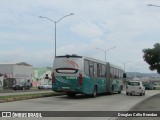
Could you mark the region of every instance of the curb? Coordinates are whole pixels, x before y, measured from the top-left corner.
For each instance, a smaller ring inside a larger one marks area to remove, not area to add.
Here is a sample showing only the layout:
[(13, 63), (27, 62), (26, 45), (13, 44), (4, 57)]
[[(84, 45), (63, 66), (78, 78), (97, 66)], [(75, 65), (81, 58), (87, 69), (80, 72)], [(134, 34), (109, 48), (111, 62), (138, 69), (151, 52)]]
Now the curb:
[[(9, 98), (3, 98), (1, 99), (0, 97), (0, 103), (10, 102), (17, 101), (25, 100), (32, 99), (41, 98), (45, 97), (58, 96), (65, 95), (65, 93), (59, 93), (53, 92), (55, 93), (39, 93), (35, 94), (37, 93), (26, 94), (26, 96), (22, 94), (20, 95), (14, 95), (4, 96)], [(28, 96), (29, 95), (31, 96)]]

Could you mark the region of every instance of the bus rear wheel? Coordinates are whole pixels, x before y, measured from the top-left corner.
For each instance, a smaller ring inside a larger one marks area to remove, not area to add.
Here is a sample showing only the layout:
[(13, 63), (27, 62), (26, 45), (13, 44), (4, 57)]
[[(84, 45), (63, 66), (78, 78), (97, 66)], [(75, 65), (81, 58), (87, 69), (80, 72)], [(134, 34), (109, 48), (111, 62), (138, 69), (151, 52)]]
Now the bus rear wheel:
[(111, 95), (113, 95), (114, 87), (112, 85), (111, 91), (108, 93)]
[(95, 85), (94, 90), (94, 91), (92, 95), (93, 98), (97, 96), (97, 87)]
[(70, 97), (74, 97), (75, 95), (75, 93), (71, 92), (67, 92), (67, 96)]

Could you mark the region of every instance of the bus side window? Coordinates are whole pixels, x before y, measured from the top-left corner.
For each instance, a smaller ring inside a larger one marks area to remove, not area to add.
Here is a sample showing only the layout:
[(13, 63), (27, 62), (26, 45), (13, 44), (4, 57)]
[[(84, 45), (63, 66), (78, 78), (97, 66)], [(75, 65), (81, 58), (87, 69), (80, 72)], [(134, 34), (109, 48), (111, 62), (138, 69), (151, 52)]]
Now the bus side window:
[(91, 66), (89, 67), (90, 77), (94, 77), (94, 71), (93, 66)]
[(97, 78), (97, 63), (94, 63), (94, 77)]
[(94, 64), (91, 60), (89, 63), (89, 73), (90, 77), (94, 77), (94, 67), (93, 66)]
[(104, 65), (102, 65), (102, 77), (106, 77), (106, 66)]
[(89, 61), (88, 60), (84, 60), (84, 68), (85, 74), (89, 76)]
[(101, 68), (102, 68), (101, 64), (97, 64), (97, 76), (100, 77), (101, 77), (102, 72)]

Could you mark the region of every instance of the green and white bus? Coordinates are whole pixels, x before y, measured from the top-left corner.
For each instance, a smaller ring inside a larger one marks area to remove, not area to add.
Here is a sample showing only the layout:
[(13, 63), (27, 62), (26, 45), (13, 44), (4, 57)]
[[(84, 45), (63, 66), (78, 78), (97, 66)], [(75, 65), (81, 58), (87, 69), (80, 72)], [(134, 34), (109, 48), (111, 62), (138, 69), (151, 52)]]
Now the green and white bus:
[(82, 56), (72, 55), (67, 55), (63, 56), (57, 56), (55, 57), (53, 70), (52, 77), (52, 90), (58, 92), (66, 92), (69, 97), (77, 95), (75, 94), (80, 94), (91, 95), (94, 97), (99, 93), (104, 93), (113, 94), (113, 92), (116, 92), (121, 93), (122, 89), (123, 89), (122, 82), (122, 77), (124, 72), (121, 68), (114, 66), (107, 62), (105, 62), (91, 58)]

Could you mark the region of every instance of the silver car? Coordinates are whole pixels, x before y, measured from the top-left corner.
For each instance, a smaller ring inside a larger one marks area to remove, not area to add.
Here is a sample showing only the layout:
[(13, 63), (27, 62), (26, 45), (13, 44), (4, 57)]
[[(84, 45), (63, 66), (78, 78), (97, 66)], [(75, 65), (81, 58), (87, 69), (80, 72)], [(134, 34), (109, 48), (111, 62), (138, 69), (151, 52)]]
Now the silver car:
[(43, 84), (39, 86), (38, 85), (38, 89), (52, 89), (52, 84)]

